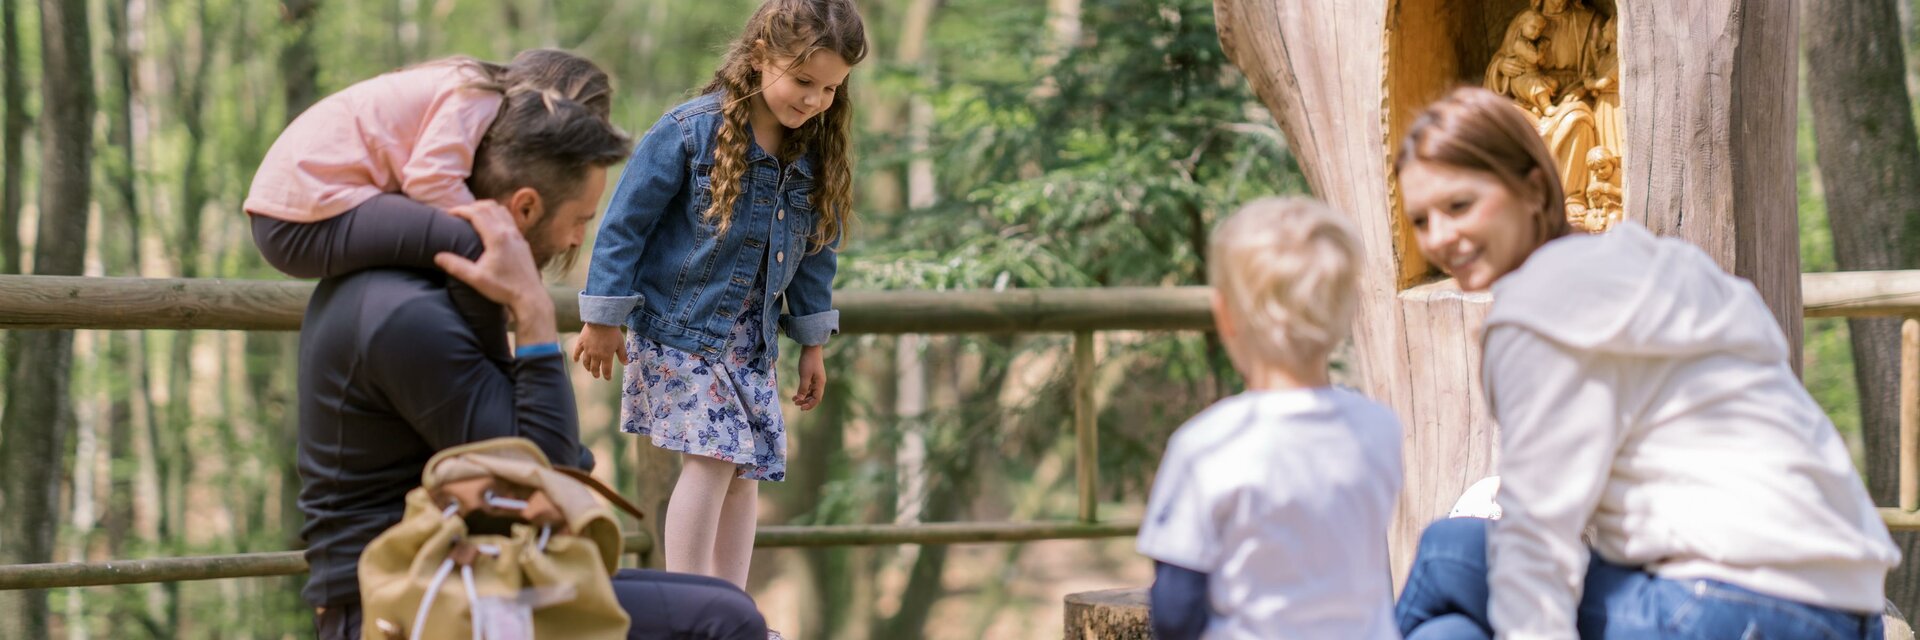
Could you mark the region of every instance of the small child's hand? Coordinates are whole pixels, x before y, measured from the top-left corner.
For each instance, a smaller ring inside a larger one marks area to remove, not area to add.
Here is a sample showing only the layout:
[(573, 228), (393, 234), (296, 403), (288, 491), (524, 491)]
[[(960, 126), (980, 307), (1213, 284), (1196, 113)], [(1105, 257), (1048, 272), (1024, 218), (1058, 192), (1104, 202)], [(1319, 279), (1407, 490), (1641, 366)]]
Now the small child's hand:
[(573, 358), (576, 362), (581, 362), (591, 376), (611, 381), (615, 379), (615, 372), (613, 362), (617, 359), (622, 366), (628, 364), (629, 360), (620, 328), (611, 326), (586, 323), (575, 343)]
[(794, 404), (803, 411), (808, 411), (816, 407), (824, 394), (826, 379), (823, 360), (823, 347), (819, 345), (803, 346), (798, 370), (799, 382), (797, 392), (793, 399)]

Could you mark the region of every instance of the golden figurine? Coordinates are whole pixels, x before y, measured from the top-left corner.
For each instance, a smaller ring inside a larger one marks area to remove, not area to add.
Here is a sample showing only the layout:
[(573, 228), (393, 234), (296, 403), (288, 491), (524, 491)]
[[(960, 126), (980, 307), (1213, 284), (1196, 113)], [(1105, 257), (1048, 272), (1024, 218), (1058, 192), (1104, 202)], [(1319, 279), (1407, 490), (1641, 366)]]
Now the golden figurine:
[(1586, 160), (1595, 147), (1606, 147), (1617, 161), (1623, 148), (1615, 23), (1589, 5), (1587, 0), (1533, 0), (1532, 5), (1510, 21), (1500, 48), (1488, 63), (1485, 87), (1514, 99), (1517, 107), (1529, 112), (1561, 170), (1560, 176), (1570, 203), (1583, 204), (1590, 173)]

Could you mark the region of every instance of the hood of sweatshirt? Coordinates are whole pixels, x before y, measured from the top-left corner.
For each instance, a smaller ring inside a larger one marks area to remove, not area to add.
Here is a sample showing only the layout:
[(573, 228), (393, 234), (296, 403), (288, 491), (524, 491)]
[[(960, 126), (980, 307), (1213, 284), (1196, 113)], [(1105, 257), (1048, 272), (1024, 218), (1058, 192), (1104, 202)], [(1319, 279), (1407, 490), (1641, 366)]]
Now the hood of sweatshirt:
[(1623, 222), (1604, 235), (1576, 235), (1554, 240), (1536, 250), (1522, 266), (1494, 283), (1487, 327), (1516, 326), (1567, 346), (1595, 353), (1634, 356), (1689, 357), (1719, 352), (1760, 362), (1786, 361), (1789, 352), (1783, 333), (1752, 283), (1724, 272), (1703, 250), (1680, 239), (1657, 237), (1637, 223)]

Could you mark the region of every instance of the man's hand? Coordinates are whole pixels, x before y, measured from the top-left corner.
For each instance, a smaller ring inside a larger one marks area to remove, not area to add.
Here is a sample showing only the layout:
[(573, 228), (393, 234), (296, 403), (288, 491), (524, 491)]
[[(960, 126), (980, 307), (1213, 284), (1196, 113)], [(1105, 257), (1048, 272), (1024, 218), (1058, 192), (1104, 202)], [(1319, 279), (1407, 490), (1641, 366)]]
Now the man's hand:
[(590, 376), (611, 381), (616, 379), (616, 374), (612, 364), (616, 358), (621, 365), (629, 364), (629, 357), (621, 331), (618, 327), (589, 323), (585, 323), (573, 351), (574, 361), (583, 363)]
[(545, 289), (528, 243), (507, 209), (492, 201), (480, 201), (448, 209), (448, 213), (466, 220), (473, 226), (483, 242), (484, 251), (478, 260), (469, 260), (458, 254), (443, 252), (435, 255), (435, 263), (452, 276), (466, 283), (487, 298), (506, 307), (512, 315), (516, 324), (515, 332), (519, 343), (526, 344), (555, 341), (557, 337), (551, 299)]
[(798, 370), (799, 382), (797, 392), (793, 399), (794, 405), (806, 412), (816, 407), (824, 394), (826, 379), (823, 360), (823, 347), (819, 345), (803, 346)]

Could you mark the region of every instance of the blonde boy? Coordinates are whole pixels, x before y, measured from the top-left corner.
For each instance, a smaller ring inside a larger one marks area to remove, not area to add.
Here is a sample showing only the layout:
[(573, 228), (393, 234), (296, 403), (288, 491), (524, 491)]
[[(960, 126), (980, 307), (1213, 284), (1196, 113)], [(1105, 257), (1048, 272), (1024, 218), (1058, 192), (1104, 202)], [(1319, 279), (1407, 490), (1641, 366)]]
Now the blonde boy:
[(1347, 337), (1357, 301), (1361, 248), (1350, 221), (1320, 202), (1295, 197), (1250, 202), (1216, 228), (1208, 254), (1216, 327), (1235, 366), (1248, 383), (1246, 392), (1221, 400), (1185, 424), (1171, 437), (1137, 541), (1139, 552), (1157, 561), (1151, 614), (1159, 638), (1397, 638), (1385, 538), (1392, 509), (1402, 483), (1400, 425), (1391, 411), (1353, 392), (1331, 387), (1327, 376), (1330, 352)]

